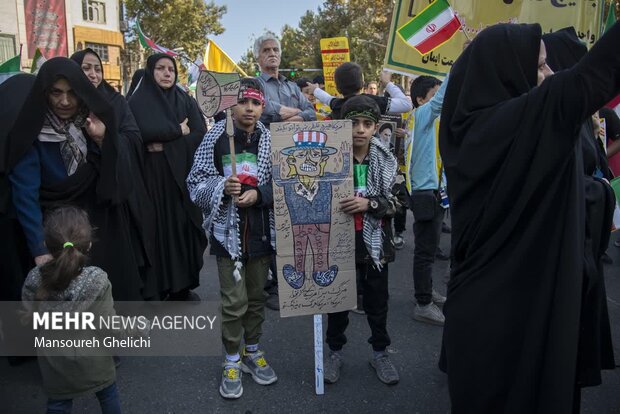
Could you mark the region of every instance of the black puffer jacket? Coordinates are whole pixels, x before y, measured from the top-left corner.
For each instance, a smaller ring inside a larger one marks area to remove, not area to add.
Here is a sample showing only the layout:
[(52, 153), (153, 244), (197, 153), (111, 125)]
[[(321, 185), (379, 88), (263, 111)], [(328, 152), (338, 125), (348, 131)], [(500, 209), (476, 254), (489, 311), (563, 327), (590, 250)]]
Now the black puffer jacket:
[[(269, 184), (256, 187), (246, 184), (242, 184), (242, 192), (257, 189), (258, 199), (256, 204), (247, 208), (239, 208), (239, 225), (241, 246), (243, 257), (258, 257), (274, 253), (271, 243), (269, 220), (269, 210), (273, 205), (272, 183), (270, 180)], [(250, 134), (235, 127), (235, 151), (237, 155), (244, 153), (258, 154), (258, 148), (261, 135), (261, 131), (257, 129)], [(219, 173), (224, 175), (223, 157), (230, 154), (229, 140), (227, 134), (223, 133), (216, 143), (214, 151), (214, 162)], [(215, 238), (211, 236), (211, 254), (216, 256), (230, 257), (229, 253), (224, 248)]]

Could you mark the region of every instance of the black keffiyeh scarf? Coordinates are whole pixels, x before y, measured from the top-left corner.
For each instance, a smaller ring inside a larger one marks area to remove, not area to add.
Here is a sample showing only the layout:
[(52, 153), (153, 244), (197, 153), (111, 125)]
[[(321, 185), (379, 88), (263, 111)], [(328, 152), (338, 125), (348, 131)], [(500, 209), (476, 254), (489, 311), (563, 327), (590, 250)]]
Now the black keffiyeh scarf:
[[(390, 199), (392, 186), (396, 177), (397, 167), (397, 161), (388, 148), (385, 147), (378, 138), (373, 137), (370, 142), (368, 176), (366, 184), (367, 188), (367, 197), (380, 196)], [(382, 267), (381, 259), (383, 244), (383, 233), (381, 225), (381, 219), (377, 219), (367, 212), (363, 218), (363, 239), (373, 262), (380, 271)]]

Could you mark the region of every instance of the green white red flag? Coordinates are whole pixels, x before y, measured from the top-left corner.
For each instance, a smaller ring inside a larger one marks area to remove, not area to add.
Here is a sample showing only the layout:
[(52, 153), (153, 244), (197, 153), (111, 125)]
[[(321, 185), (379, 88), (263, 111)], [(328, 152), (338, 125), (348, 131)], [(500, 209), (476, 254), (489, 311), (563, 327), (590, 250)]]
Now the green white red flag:
[(175, 57), (179, 55), (175, 52), (157, 44), (145, 35), (142, 31), (138, 22), (136, 20), (136, 24), (140, 43), (144, 48), (149, 48), (159, 53), (164, 53), (170, 56)]
[(0, 65), (0, 84), (4, 82), (4, 81), (12, 76), (17, 74), (21, 72), (21, 51), (20, 54), (6, 61)]
[(47, 59), (45, 58), (39, 48), (37, 48), (34, 55), (31, 68), (31, 73), (33, 74), (37, 74), (39, 70), (43, 63), (45, 63)]
[(460, 21), (450, 6), (447, 0), (435, 0), (410, 21), (397, 30), (398, 35), (409, 45), (414, 48), (420, 53), (424, 55), (432, 51), (446, 42), (460, 29), (461, 25)]

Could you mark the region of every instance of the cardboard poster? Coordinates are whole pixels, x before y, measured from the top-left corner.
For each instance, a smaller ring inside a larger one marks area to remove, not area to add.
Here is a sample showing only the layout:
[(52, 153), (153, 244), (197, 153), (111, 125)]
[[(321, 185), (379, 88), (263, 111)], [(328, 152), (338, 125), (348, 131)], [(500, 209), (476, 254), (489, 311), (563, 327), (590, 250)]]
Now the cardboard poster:
[(339, 206), (340, 200), (353, 195), (353, 169), (351, 141), (352, 131), (351, 122), (347, 120), (338, 121), (274, 123), (270, 126), (272, 137), (273, 185), (277, 251), (277, 275), (279, 284), (280, 312), (282, 317), (321, 314), (353, 309), (356, 305), (355, 238), (353, 217), (342, 212)]

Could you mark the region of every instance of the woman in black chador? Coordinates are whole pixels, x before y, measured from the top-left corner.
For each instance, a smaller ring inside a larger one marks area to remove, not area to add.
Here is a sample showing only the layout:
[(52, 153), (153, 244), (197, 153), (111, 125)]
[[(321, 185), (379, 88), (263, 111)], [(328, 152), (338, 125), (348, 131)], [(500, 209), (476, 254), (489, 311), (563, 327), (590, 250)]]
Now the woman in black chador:
[(185, 181), (193, 162), (193, 155), (207, 130), (196, 101), (176, 86), (177, 72), (175, 60), (166, 54), (155, 54), (148, 58), (145, 72), (140, 84), (128, 101), (139, 127), (144, 144), (144, 175), (145, 183), (155, 209), (156, 219), (156, 232), (155, 261), (146, 280), (145, 293), (150, 296), (169, 294), (170, 299), (177, 300), (198, 299), (196, 294), (189, 290), (199, 286), (199, 273), (203, 263), (203, 253), (206, 247), (206, 237), (202, 227), (202, 216), (200, 210), (190, 201)]
[[(586, 191), (583, 154), (579, 132), (584, 121), (620, 91), (620, 24), (616, 24), (573, 68), (554, 74), (546, 63), (546, 51), (539, 25), (502, 25), (485, 28), (465, 50), (452, 69), (441, 116), (440, 149), (448, 180), (452, 215), (452, 269), (444, 311), (446, 318), (440, 367), (447, 371), (453, 413), (567, 413), (579, 411), (580, 387), (600, 382), (600, 370), (609, 362), (601, 355), (606, 337), (601, 329), (590, 329), (594, 318), (583, 317), (595, 309), (600, 321), (608, 317), (602, 309), (606, 297), (588, 292), (598, 275), (586, 258), (592, 256), (585, 244), (593, 236), (586, 222)], [(598, 358), (600, 365), (586, 370), (582, 362), (588, 358)], [(583, 333), (597, 337), (582, 340)]]
[[(613, 178), (610, 173), (605, 152), (599, 139), (595, 137), (592, 119), (588, 118), (581, 126), (576, 151), (581, 150), (583, 163), (586, 225), (585, 230), (584, 263), (582, 294), (582, 308), (580, 317), (581, 329), (579, 337), (579, 346), (577, 366), (578, 374), (577, 383), (579, 387), (601, 385), (600, 369), (614, 369), (614, 359), (610, 323), (608, 314), (602, 257), (608, 246), (613, 218), (615, 199), (613, 191), (606, 180)], [(556, 72), (573, 67), (587, 52), (587, 48), (579, 39), (574, 29), (570, 27), (550, 34), (543, 35), (547, 53), (547, 62), (551, 69)]]
[(14, 208), (25, 234), (29, 249), (38, 266), (52, 258), (43, 242), (42, 219), (47, 209), (63, 204), (72, 204), (86, 210), (96, 230), (96, 237), (91, 250), (91, 263), (106, 270), (112, 283), (114, 300), (140, 300), (142, 284), (131, 240), (127, 199), (132, 187), (128, 160), (124, 155), (130, 152), (127, 144), (118, 137), (113, 108), (97, 91), (74, 61), (59, 56), (44, 63), (11, 131), (4, 152), (5, 168), (9, 173)]
[(14, 124), (18, 114), (36, 78), (33, 74), (18, 74), (4, 81), (0, 86), (0, 236), (0, 288), (0, 301), (7, 300), (20, 300), (20, 289), (29, 271), (34, 265), (33, 259), (28, 249), (22, 228), (17, 218), (13, 207), (9, 180), (5, 165), (6, 146), (9, 132)]
[[(96, 52), (89, 48), (73, 53), (71, 59), (77, 63), (90, 81), (110, 104), (114, 108), (118, 138), (131, 148), (131, 152), (127, 154), (131, 171), (128, 177), (132, 182), (133, 191), (129, 194), (128, 203), (131, 221), (130, 233), (135, 257), (144, 279), (149, 275), (148, 269), (154, 260), (155, 236), (155, 212), (144, 182), (144, 169), (143, 144), (138, 126), (125, 98), (107, 83), (104, 77), (102, 61)], [(145, 299), (153, 299), (146, 295)]]

